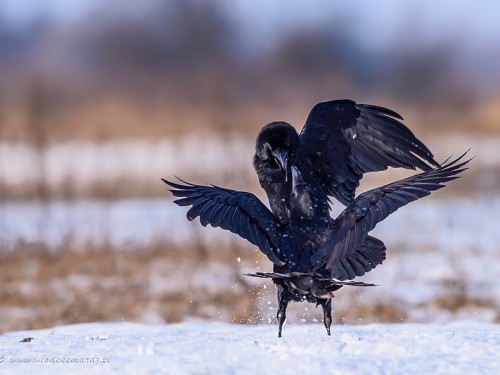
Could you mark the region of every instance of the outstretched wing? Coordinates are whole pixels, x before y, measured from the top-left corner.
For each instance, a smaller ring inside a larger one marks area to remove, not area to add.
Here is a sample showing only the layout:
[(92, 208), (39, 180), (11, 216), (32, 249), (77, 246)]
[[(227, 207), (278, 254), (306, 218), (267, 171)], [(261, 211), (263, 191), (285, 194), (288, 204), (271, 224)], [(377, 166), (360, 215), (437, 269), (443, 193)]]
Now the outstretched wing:
[(171, 191), (175, 197), (181, 197), (173, 202), (180, 206), (191, 206), (187, 213), (187, 218), (191, 221), (200, 216), (202, 226), (210, 225), (231, 231), (255, 245), (275, 264), (281, 266), (285, 264), (284, 256), (277, 247), (278, 229), (279, 223), (263, 203), (250, 193), (236, 191), (215, 186), (204, 186), (191, 184), (181, 180), (184, 184), (175, 183), (162, 179), (163, 182), (172, 187)]
[(439, 165), (434, 159), (432, 154), (426, 146), (401, 122), (402, 118), (399, 114), (388, 109), (381, 107), (356, 103), (350, 100), (338, 100), (316, 104), (311, 111), (300, 135), (300, 160), (307, 165), (307, 169), (302, 167), (300, 171), (309, 170), (314, 175), (312, 180), (319, 181), (327, 194), (333, 196), (347, 206), (355, 198), (355, 191), (364, 173), (368, 172), (386, 170), (389, 166), (413, 169), (418, 168), (426, 172)]
[(428, 195), (433, 191), (443, 188), (445, 183), (458, 178), (458, 174), (466, 169), (465, 166), (470, 160), (463, 161), (464, 154), (458, 158), (437, 168), (363, 193), (339, 215), (332, 227), (332, 232), (327, 242), (328, 245), (325, 250), (314, 255), (313, 264), (322, 264), (335, 277), (341, 280), (351, 279), (365, 272), (364, 264), (365, 259), (356, 251), (376, 224), (384, 219), (399, 208), (411, 202)]

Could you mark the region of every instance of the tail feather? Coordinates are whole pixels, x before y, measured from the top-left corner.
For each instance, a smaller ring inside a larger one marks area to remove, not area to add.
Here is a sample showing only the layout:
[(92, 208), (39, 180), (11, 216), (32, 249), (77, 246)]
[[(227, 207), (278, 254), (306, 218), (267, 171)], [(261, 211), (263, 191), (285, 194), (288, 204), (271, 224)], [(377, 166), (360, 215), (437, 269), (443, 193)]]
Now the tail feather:
[(376, 286), (376, 284), (366, 283), (358, 281), (348, 280), (340, 280), (327, 277), (318, 273), (310, 273), (292, 272), (286, 273), (264, 272), (258, 272), (256, 273), (247, 273), (243, 275), (247, 276), (261, 278), (269, 278), (279, 280), (279, 279), (284, 280), (297, 279), (301, 278), (310, 277), (314, 280), (323, 283), (327, 282), (331, 285), (342, 286)]

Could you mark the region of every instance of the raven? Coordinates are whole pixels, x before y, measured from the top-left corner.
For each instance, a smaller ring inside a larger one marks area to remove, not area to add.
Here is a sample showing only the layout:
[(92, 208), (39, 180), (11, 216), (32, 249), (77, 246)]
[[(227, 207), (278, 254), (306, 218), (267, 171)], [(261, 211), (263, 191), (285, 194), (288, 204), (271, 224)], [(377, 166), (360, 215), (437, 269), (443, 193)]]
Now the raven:
[(257, 138), (253, 163), (261, 186), (266, 192), (272, 212), (276, 215), (281, 223), (286, 223), (290, 215), (290, 195), (291, 191), (290, 168), (292, 164), (296, 166), (307, 183), (316, 187), (316, 192), (324, 203), (328, 202), (328, 196), (333, 196), (346, 206), (352, 202), (355, 196), (355, 191), (364, 173), (384, 170), (391, 166), (426, 171), (439, 166), (429, 149), (401, 122), (402, 118), (398, 113), (383, 107), (356, 103), (351, 100), (335, 100), (316, 104), (310, 112), (303, 128), (299, 135), (293, 126), (285, 122), (273, 122), (263, 127)]
[(368, 235), (376, 224), (401, 207), (445, 186), (444, 183), (455, 179), (469, 161), (463, 161), (464, 154), (458, 158), (421, 173), (363, 193), (353, 200), (335, 220), (331, 218), (328, 205), (317, 192), (323, 187), (305, 180), (297, 166), (291, 165), (290, 215), (287, 223), (283, 224), (278, 216), (274, 214), (253, 194), (215, 186), (196, 185), (182, 180), (176, 183), (162, 179), (171, 189), (172, 194), (179, 199), (173, 202), (180, 206), (190, 206), (186, 217), (191, 221), (198, 217), (203, 226), (210, 225), (231, 231), (255, 245), (273, 262), (273, 272), (250, 274), (257, 277), (272, 278), (278, 289), (278, 306), (279, 338), (286, 318), (286, 309), (290, 301), (308, 301), (322, 306), (325, 328), (330, 335), (331, 317), (331, 300), (334, 292), (344, 285), (370, 285), (351, 281), (357, 276), (361, 276), (375, 267), (385, 259), (385, 247), (382, 241)]

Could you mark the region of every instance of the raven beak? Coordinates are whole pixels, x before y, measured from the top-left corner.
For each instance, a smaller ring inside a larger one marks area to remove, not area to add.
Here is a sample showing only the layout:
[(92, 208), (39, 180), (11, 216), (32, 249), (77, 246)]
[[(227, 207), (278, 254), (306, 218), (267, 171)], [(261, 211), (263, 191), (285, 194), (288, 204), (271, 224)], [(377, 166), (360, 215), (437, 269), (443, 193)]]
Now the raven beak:
[(304, 182), (299, 171), (294, 164), (291, 166), (292, 182), (292, 188), (295, 188), (296, 186), (304, 184)]
[(288, 180), (288, 170), (287, 166), (288, 162), (288, 154), (286, 150), (280, 148), (272, 152), (273, 155), (283, 174), (286, 183)]

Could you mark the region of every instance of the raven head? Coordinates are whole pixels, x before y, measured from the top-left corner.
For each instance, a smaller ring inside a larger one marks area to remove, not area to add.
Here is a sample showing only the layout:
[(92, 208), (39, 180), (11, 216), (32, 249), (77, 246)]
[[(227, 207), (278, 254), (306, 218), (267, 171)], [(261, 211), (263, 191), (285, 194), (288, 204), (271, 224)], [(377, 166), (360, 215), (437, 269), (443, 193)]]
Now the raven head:
[(285, 181), (289, 179), (290, 162), (293, 158), (299, 146), (299, 139), (296, 129), (286, 122), (272, 122), (261, 129), (256, 141), (255, 164), (259, 161), (266, 163), (267, 166), (275, 170), (280, 170)]

